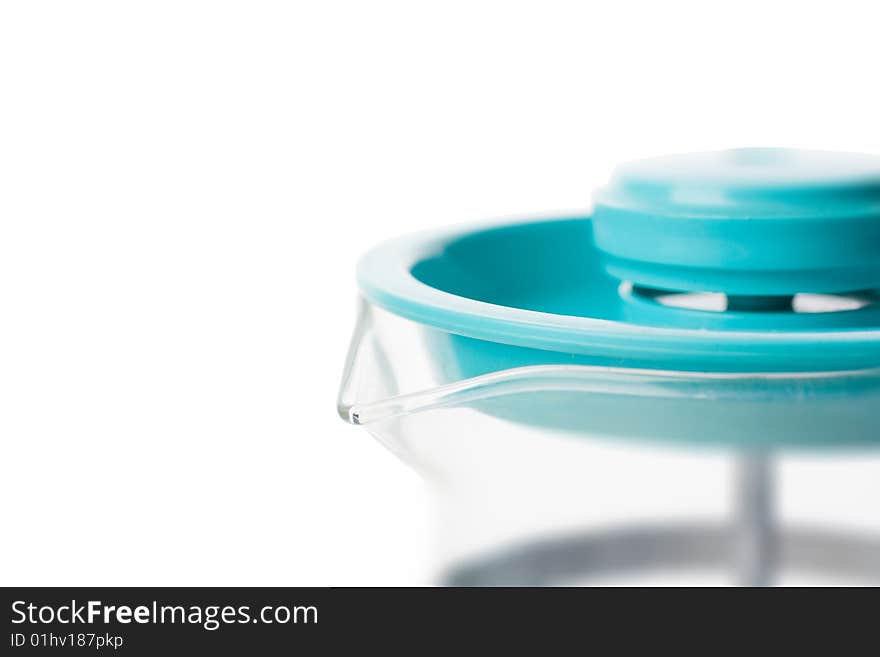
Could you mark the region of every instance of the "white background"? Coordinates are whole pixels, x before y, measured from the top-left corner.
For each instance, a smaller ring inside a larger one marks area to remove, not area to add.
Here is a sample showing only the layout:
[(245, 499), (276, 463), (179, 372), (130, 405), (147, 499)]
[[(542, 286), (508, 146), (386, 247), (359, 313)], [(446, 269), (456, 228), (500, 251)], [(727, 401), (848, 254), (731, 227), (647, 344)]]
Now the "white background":
[(430, 532), (423, 489), (416, 477), (365, 433), (338, 420), (334, 397), (354, 316), (356, 259), (369, 245), (405, 231), (503, 215), (582, 208), (616, 162), (643, 155), (734, 146), (774, 145), (880, 152), (880, 93), (876, 3), (714, 2), (158, 2), (4, 2), (0, 15), (0, 584), (67, 584), (398, 584), (424, 581)]

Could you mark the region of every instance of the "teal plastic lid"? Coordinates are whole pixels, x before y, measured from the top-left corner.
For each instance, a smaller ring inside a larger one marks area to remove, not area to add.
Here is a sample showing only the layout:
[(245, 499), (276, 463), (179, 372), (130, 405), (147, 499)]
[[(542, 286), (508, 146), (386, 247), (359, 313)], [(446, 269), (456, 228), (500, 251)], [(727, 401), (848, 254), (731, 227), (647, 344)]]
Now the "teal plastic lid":
[[(866, 155), (771, 149), (748, 149), (655, 158), (621, 166), (597, 196), (593, 216), (557, 217), (462, 228), (436, 234), (408, 236), (381, 246), (368, 253), (358, 268), (363, 296), (388, 311), (464, 339), (456, 342), (455, 358), (462, 372), (476, 373), (526, 365), (553, 363), (714, 372), (800, 372), (880, 368), (880, 158)], [(704, 304), (706, 295), (720, 297), (717, 307)]]
[(650, 288), (665, 290), (721, 292), (732, 295), (792, 295), (798, 293), (839, 293), (880, 287), (880, 157), (862, 154), (763, 148), (754, 148), (656, 157), (623, 165), (616, 170), (609, 184), (596, 193), (593, 220), (595, 246), (604, 253), (606, 267), (611, 276)]

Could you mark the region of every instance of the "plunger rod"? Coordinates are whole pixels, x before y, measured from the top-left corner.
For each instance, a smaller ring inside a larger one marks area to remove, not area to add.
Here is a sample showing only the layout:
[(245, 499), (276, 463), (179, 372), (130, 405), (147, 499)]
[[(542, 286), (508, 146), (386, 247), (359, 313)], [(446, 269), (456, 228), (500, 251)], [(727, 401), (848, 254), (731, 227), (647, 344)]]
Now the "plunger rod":
[(776, 538), (775, 533), (773, 464), (769, 455), (762, 452), (745, 452), (737, 456), (735, 479), (735, 492), (736, 498), (734, 540), (734, 566), (736, 583), (742, 586), (767, 586), (773, 583), (776, 563)]

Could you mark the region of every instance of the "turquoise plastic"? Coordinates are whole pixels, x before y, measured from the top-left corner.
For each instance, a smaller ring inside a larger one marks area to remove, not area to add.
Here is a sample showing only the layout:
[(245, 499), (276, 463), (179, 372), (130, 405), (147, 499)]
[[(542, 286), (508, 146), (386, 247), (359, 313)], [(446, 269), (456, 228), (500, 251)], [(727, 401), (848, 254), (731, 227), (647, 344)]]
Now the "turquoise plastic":
[(610, 183), (596, 194), (593, 219), (596, 244), (605, 254), (606, 267), (614, 277), (657, 289), (724, 292), (737, 295), (788, 295), (801, 292), (843, 292), (880, 287), (880, 158), (872, 155), (779, 149), (744, 149), (660, 157), (627, 164), (617, 169)]
[[(816, 314), (689, 311), (656, 306), (647, 318), (621, 290), (621, 282), (609, 274), (593, 239), (593, 222), (587, 217), (545, 219), (401, 238), (375, 248), (364, 257), (357, 272), (363, 296), (382, 308), (450, 335), (451, 346), (438, 355), (438, 366), (454, 369), (461, 377), (535, 364), (574, 364), (710, 372), (800, 372), (860, 369), (880, 366), (880, 321), (877, 303), (858, 310)], [(737, 320), (754, 328), (745, 330), (736, 326)], [(829, 328), (817, 328), (817, 323), (830, 320)]]

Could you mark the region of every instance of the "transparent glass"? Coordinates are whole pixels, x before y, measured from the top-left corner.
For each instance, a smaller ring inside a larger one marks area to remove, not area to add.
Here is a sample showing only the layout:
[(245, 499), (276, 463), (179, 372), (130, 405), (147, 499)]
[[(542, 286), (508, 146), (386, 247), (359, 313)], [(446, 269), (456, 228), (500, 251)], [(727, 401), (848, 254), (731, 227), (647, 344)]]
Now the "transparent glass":
[(435, 493), (438, 524), (437, 582), (462, 585), (641, 584), (867, 584), (880, 582), (880, 454), (875, 446), (880, 408), (880, 374), (877, 370), (788, 374), (717, 374), (549, 364), (481, 372), (463, 378), (461, 338), (403, 319), (363, 300), (340, 392), (338, 410), (345, 420), (360, 425), (426, 478)]

